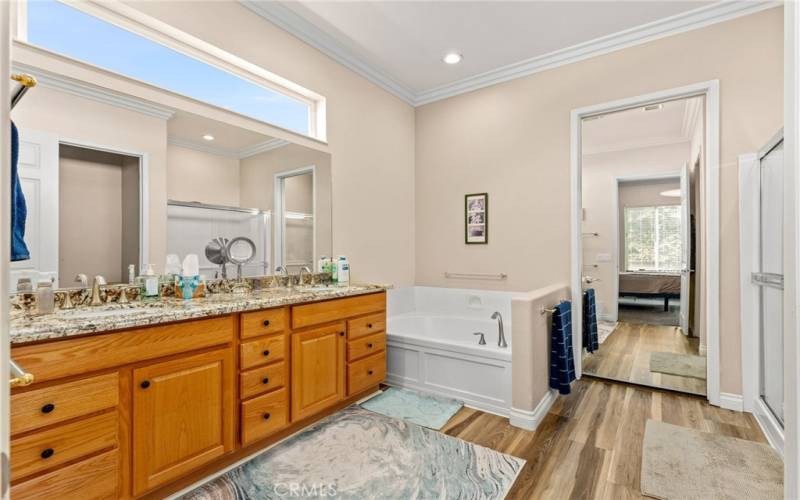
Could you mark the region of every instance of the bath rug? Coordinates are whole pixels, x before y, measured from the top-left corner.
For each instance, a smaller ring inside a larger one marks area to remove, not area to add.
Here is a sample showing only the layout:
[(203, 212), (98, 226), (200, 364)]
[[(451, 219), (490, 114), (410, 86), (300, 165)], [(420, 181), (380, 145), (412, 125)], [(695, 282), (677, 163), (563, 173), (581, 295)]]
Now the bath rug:
[(779, 455), (768, 445), (726, 436), (722, 436), (648, 419), (644, 435), (641, 477), (641, 494), (664, 500), (685, 500), (732, 499), (762, 500), (783, 498), (783, 464)]
[(249, 461), (182, 496), (185, 500), (233, 500), (277, 498), (330, 498), (359, 500), (378, 499), (432, 499), (437, 498), (492, 499), (503, 498), (512, 486), (525, 462), (521, 459), (470, 443), (420, 426), (365, 410), (356, 405), (351, 405), (280, 443)]
[(360, 404), (364, 409), (417, 424), (435, 430), (440, 430), (463, 406), (463, 402), (451, 398), (436, 396), (401, 388), (391, 387), (380, 394)]
[(706, 380), (706, 358), (703, 356), (665, 352), (652, 352), (650, 358), (650, 371)]

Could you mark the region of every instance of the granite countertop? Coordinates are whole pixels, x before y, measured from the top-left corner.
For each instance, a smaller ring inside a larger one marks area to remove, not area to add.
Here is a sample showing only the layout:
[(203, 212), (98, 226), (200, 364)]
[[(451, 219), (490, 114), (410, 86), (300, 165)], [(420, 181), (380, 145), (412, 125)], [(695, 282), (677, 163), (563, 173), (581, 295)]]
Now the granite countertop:
[(51, 314), (36, 316), (20, 311), (12, 311), (10, 338), (11, 344), (21, 344), (30, 342), (56, 339), (79, 335), (154, 325), (170, 322), (208, 317), (262, 309), (372, 293), (392, 288), (388, 285), (354, 283), (346, 287), (331, 286), (325, 289), (304, 290), (300, 289), (268, 289), (255, 291), (245, 294), (224, 293), (210, 294), (204, 298), (188, 300), (173, 298), (164, 298), (151, 302), (134, 302), (127, 304), (112, 304), (94, 307), (81, 307), (69, 310), (59, 310)]

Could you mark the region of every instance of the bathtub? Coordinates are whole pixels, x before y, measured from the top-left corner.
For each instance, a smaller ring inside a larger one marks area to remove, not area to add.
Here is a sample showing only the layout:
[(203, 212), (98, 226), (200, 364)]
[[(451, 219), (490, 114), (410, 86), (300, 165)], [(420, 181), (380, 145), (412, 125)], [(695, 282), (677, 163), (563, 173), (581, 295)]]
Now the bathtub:
[[(511, 304), (514, 293), (477, 290), (423, 287), (410, 287), (390, 290), (388, 294), (387, 351), (387, 384), (459, 399), (469, 406), (503, 416), (509, 416), (511, 404), (511, 356), (512, 352), (511, 333), (512, 329)], [(490, 317), (496, 311), (501, 312), (508, 348), (498, 348), (498, 323)], [(486, 345), (478, 345), (479, 338), (474, 332), (484, 332)]]

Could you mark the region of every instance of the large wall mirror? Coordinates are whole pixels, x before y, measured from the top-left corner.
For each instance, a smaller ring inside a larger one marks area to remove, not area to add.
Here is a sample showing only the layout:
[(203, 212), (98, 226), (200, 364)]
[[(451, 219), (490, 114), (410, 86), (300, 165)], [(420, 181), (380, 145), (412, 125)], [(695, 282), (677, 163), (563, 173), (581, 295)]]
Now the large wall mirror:
[(224, 270), (205, 256), (205, 246), (214, 239), (244, 237), (254, 241), (255, 257), (240, 269), (244, 276), (271, 275), (279, 265), (296, 274), (304, 265), (313, 270), (320, 256), (331, 256), (331, 165), (330, 154), (181, 109), (162, 113), (144, 103), (134, 107), (124, 98), (100, 100), (45, 83), (31, 89), (11, 113), (20, 135), (19, 174), (28, 209), (25, 240), (32, 259), (11, 263), (13, 291), (19, 278), (50, 279), (59, 287), (75, 286), (76, 275), (103, 275), (109, 283), (127, 282), (131, 263), (138, 274), (149, 263), (160, 273), (167, 254), (198, 254), (202, 273), (209, 279), (224, 273), (233, 277), (238, 270), (231, 264)]

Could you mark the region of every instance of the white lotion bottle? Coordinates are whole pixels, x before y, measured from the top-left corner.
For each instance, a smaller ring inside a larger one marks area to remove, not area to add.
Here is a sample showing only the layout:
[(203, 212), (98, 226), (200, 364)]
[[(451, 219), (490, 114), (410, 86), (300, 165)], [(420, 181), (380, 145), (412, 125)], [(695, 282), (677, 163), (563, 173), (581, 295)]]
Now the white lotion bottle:
[(340, 286), (349, 286), (350, 278), (349, 274), (350, 270), (349, 262), (345, 256), (339, 256), (339, 258), (336, 265), (337, 269), (337, 284)]

